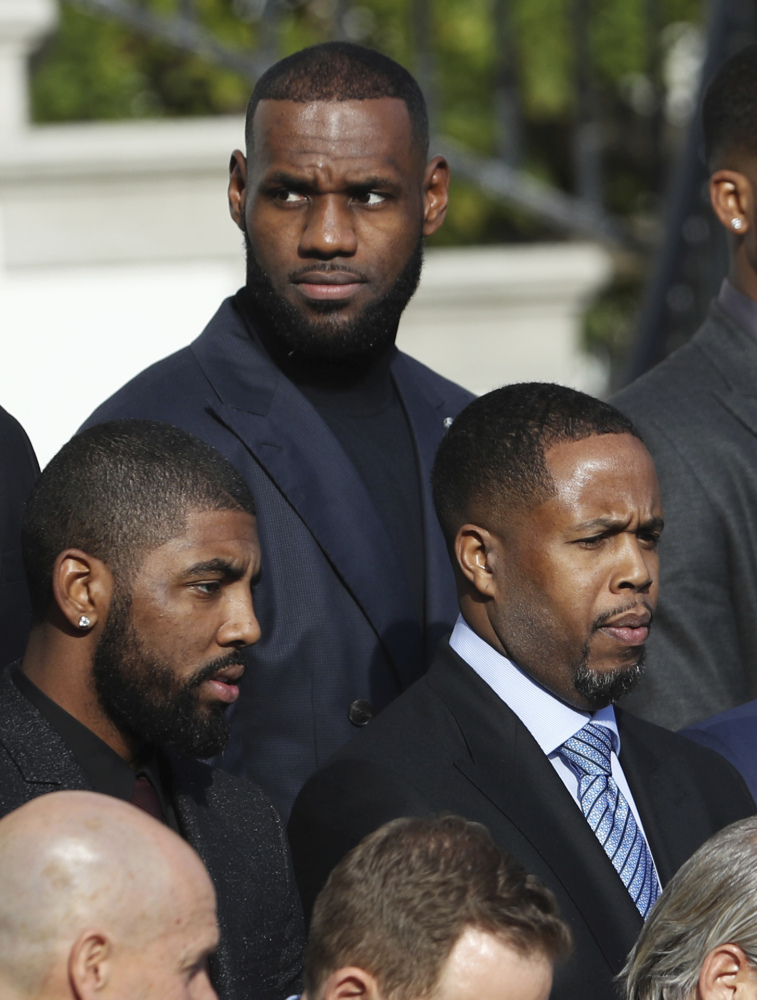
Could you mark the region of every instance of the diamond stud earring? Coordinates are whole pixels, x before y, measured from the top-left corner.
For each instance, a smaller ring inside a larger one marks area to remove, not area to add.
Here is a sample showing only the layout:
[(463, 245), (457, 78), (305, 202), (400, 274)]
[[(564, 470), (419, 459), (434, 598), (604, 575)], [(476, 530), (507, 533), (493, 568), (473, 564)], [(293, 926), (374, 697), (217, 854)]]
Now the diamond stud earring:
[(89, 628), (91, 624), (90, 618), (84, 615), (82, 615), (77, 623), (79, 628), (84, 629)]
[(743, 225), (743, 221), (738, 218), (733, 218), (731, 221), (731, 227), (735, 230), (740, 230)]

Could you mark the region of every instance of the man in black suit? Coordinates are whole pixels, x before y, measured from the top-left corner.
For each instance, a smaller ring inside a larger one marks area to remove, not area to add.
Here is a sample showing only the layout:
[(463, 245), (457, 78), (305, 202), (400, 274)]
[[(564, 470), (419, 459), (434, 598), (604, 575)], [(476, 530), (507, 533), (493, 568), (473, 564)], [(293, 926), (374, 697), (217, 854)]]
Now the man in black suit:
[(561, 915), (573, 929), (575, 956), (555, 977), (555, 999), (606, 1000), (660, 887), (705, 839), (725, 824), (754, 812), (754, 804), (739, 775), (718, 755), (611, 706), (637, 681), (656, 600), (662, 509), (653, 462), (630, 422), (611, 406), (564, 387), (534, 383), (504, 387), (475, 401), (457, 418), (441, 445), (434, 469), (434, 498), (455, 566), (462, 615), (428, 673), (307, 783), (295, 804), (289, 829), (297, 876), (307, 909), (333, 863), (368, 831), (395, 816), (452, 812), (486, 824), (496, 842), (555, 893)]
[(728, 233), (730, 270), (705, 322), (688, 344), (616, 396), (612, 402), (634, 422), (643, 435), (659, 472), (667, 523), (662, 552), (661, 601), (649, 651), (654, 666), (628, 701), (628, 708), (674, 730), (757, 697), (757, 535), (757, 404), (757, 229), (754, 222), (757, 191), (757, 46), (752, 45), (732, 56), (714, 77), (704, 97), (703, 118), (706, 153), (711, 173), (710, 198), (718, 222)]
[(21, 521), (24, 504), (39, 473), (39, 468), (33, 448), (23, 428), (7, 411), (0, 407), (0, 669), (22, 654), (28, 637), (30, 614), (28, 591), (21, 554)]
[(442, 156), (428, 157), (428, 122), (422, 92), (407, 71), (378, 52), (339, 41), (309, 48), (277, 63), (257, 83), (247, 111), (246, 155), (237, 150), (231, 158), (229, 201), (232, 218), (244, 235), (247, 251), (247, 286), (225, 302), (200, 337), (189, 347), (143, 372), (95, 412), (88, 423), (124, 417), (145, 417), (175, 424), (211, 443), (240, 470), (255, 496), (265, 572), (255, 600), (264, 636), (249, 655), (249, 676), (233, 715), (233, 730), (223, 766), (262, 784), (284, 817), (304, 780), (357, 730), (423, 673), (456, 615), (454, 585), (432, 503), (429, 471), (445, 426), (473, 396), (396, 349), (394, 342), (400, 317), (420, 278), (423, 240), (441, 227), (447, 207), (448, 167)]
[(301, 913), (281, 821), (259, 787), (196, 761), (220, 751), (227, 736), (226, 708), (236, 700), (244, 667), (241, 650), (261, 635), (250, 596), (261, 567), (252, 496), (234, 468), (208, 445), (170, 426), (136, 420), (103, 424), (73, 438), (49, 464), (37, 482), (24, 512), (22, 543), (32, 602), (33, 624), (24, 659), (0, 676), (0, 810), (3, 814), (44, 793), (62, 789), (91, 790), (123, 799), (161, 819), (190, 843), (204, 860), (216, 888), (221, 942), (211, 964), (211, 980), (221, 1000), (281, 1000), (298, 987), (302, 940)]

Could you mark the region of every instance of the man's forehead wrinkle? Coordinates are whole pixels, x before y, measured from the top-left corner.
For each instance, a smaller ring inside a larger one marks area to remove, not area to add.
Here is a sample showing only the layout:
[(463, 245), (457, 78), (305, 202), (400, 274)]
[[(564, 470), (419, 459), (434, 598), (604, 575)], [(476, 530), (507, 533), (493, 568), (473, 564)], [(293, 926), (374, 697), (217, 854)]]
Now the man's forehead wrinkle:
[(388, 120), (371, 113), (371, 106), (381, 102), (319, 102), (295, 105), (297, 111), (293, 121), (289, 113), (290, 103), (280, 102), (285, 106), (277, 111), (275, 106), (256, 116), (253, 130), (255, 167), (257, 171), (267, 171), (276, 165), (284, 169), (286, 164), (314, 160), (321, 163), (331, 160), (358, 160), (364, 170), (369, 162), (389, 165), (398, 171), (407, 170), (406, 165), (398, 164), (395, 156), (401, 151), (412, 155), (413, 145), (409, 119), (403, 102), (397, 100), (407, 118), (406, 127), (392, 115)]
[(380, 175), (388, 170), (400, 175), (406, 171), (389, 148), (367, 148), (365, 142), (357, 142), (354, 137), (330, 143), (328, 149), (324, 148), (322, 137), (314, 136), (312, 143), (303, 142), (297, 147), (290, 145), (281, 150), (272, 150), (267, 162), (261, 165), (266, 174), (304, 172), (338, 170), (350, 170), (361, 179), (366, 176)]

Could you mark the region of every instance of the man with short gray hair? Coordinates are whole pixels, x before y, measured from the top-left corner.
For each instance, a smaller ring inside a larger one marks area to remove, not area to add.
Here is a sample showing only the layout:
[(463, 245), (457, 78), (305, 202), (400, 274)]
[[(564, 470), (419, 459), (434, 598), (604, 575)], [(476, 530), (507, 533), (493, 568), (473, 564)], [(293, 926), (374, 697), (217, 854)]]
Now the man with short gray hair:
[(682, 867), (659, 898), (620, 977), (625, 986), (624, 1000), (719, 1000), (726, 997), (753, 1000), (757, 997), (757, 817), (750, 817), (726, 827), (707, 841)]

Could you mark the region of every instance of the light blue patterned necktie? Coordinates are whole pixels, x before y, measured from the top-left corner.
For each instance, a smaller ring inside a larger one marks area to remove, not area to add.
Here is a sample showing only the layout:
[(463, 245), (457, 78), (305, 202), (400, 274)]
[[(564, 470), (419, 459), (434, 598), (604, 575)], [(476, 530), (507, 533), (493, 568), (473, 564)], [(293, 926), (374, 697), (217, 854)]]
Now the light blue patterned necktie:
[(645, 918), (660, 893), (659, 885), (652, 858), (644, 837), (626, 800), (612, 777), (611, 763), (612, 735), (607, 727), (590, 722), (559, 748), (558, 753), (579, 775), (578, 797), (583, 813), (629, 893), (641, 915)]

